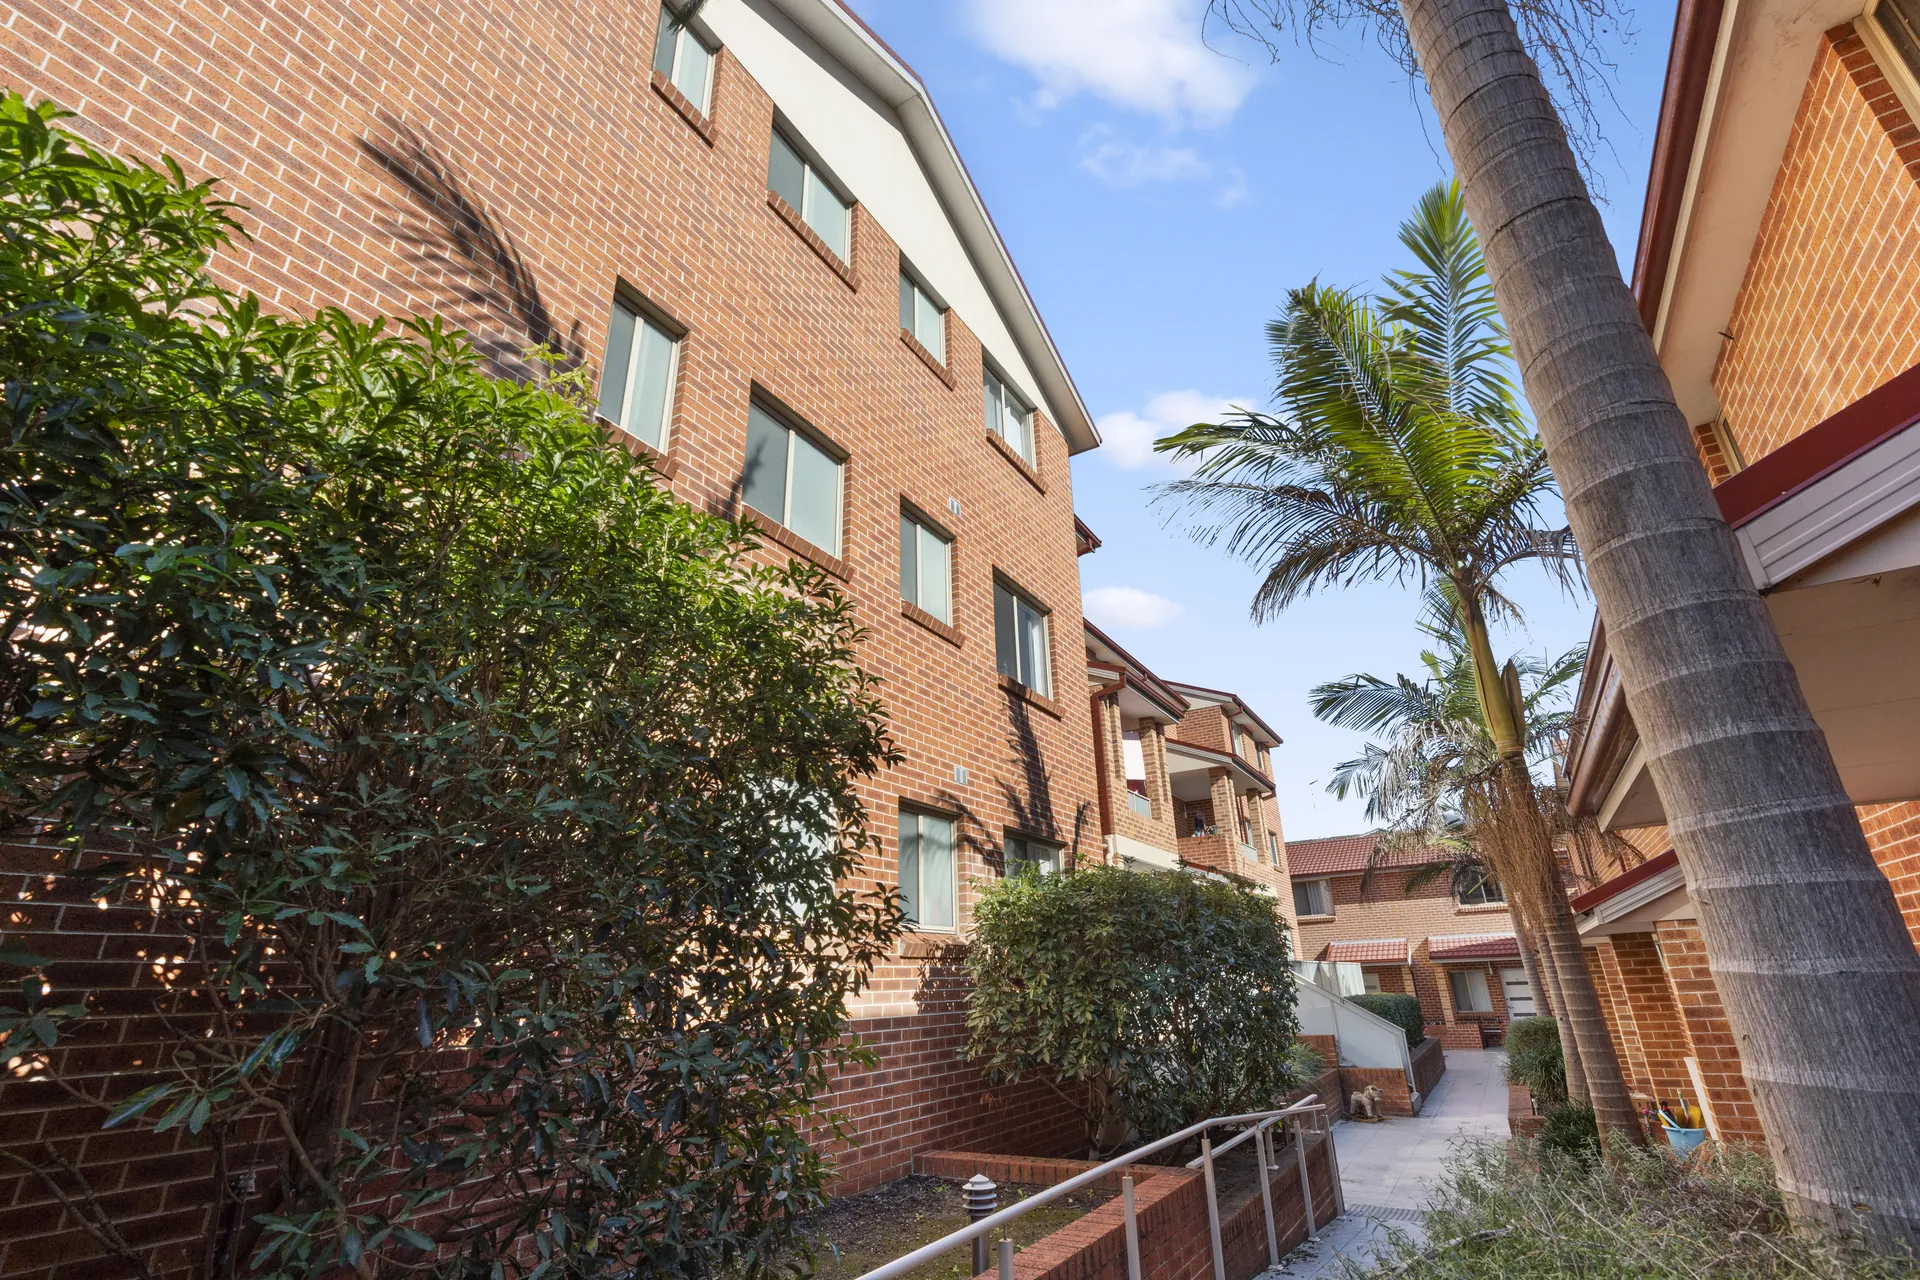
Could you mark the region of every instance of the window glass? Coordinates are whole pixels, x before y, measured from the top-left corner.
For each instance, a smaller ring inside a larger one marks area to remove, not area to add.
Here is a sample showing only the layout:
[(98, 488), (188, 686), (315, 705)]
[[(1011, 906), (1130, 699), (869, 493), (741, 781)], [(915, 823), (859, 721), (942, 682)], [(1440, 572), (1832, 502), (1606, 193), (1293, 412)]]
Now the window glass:
[(1486, 871), (1477, 871), (1470, 874), (1472, 878), (1462, 889), (1458, 899), (1460, 905), (1497, 905), (1505, 902), (1503, 887)]
[(900, 577), (902, 598), (944, 622), (951, 623), (950, 572), (951, 545), (935, 531), (903, 513), (901, 518)]
[(1381, 994), (1380, 974), (1376, 971), (1370, 970), (1363, 970), (1362, 976), (1364, 989), (1367, 994)]
[(1030, 869), (1039, 874), (1054, 874), (1060, 870), (1060, 849), (1052, 844), (1009, 834), (1005, 839), (1005, 860), (1006, 874), (1011, 876), (1020, 874)]
[(1146, 776), (1144, 754), (1139, 731), (1122, 731), (1122, 754), (1124, 774), (1128, 789), (1143, 796), (1146, 794)]
[(1449, 977), (1455, 1010), (1461, 1012), (1490, 1012), (1492, 1008), (1485, 973), (1479, 970), (1451, 971)]
[(1275, 866), (1279, 866), (1281, 861), (1279, 838), (1277, 833), (1269, 832), (1268, 837), (1271, 863)]
[(790, 428), (755, 403), (749, 409), (747, 446), (742, 475), (742, 499), (748, 506), (834, 556), (839, 554), (841, 464), (802, 434)]
[(1909, 74), (1920, 80), (1920, 0), (1881, 0), (1873, 12), (1873, 19), (1904, 62)]
[(672, 383), (678, 343), (660, 327), (619, 302), (614, 303), (601, 381), (599, 414), (655, 449), (664, 449), (670, 416)]
[(1031, 411), (988, 367), (983, 374), (983, 408), (987, 428), (1001, 437), (1027, 462), (1032, 463)]
[(804, 215), (805, 193), (805, 163), (791, 145), (778, 131), (772, 134), (768, 181), (770, 190), (781, 197), (797, 213)]
[(1294, 881), (1293, 888), (1296, 914), (1300, 916), (1315, 916), (1332, 914), (1330, 883), (1325, 880)]
[(908, 332), (931, 354), (944, 364), (946, 357), (944, 346), (944, 310), (929, 293), (903, 271), (900, 278), (900, 326)]
[(802, 217), (821, 239), (843, 262), (850, 261), (848, 238), (849, 208), (812, 165), (806, 167), (806, 205)]
[(713, 54), (690, 28), (677, 20), (669, 8), (663, 4), (652, 67), (665, 76), (703, 114), (708, 113)]
[(1024, 599), (996, 583), (995, 588), (995, 616), (996, 658), (999, 671), (1043, 696), (1051, 696), (1046, 614)]
[(918, 927), (951, 929), (954, 925), (955, 890), (952, 823), (946, 819), (902, 809), (899, 818), (899, 865), (903, 906), (909, 923)]

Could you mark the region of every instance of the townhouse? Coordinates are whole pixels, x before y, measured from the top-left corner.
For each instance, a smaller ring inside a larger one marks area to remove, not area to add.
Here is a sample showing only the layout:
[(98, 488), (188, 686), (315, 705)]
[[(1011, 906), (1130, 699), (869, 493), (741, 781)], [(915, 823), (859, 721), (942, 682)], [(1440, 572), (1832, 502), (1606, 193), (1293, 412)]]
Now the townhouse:
[(1405, 994), (1419, 998), (1427, 1033), (1449, 1049), (1476, 1049), (1501, 1042), (1510, 1019), (1545, 1011), (1544, 1000), (1536, 1003), (1504, 893), (1497, 881), (1483, 876), (1461, 885), (1425, 851), (1382, 844), (1381, 832), (1293, 842), (1288, 849), (1292, 905), (1298, 924), (1298, 953), (1301, 959), (1360, 965), (1366, 991)]
[[(1909, 928), (1920, 941), (1920, 546), (1920, 129), (1920, 0), (1684, 1), (1676, 26), (1633, 280), (1642, 315), (1693, 430), (1700, 459), (1826, 738), (1880, 867), (1892, 884)], [(1596, 622), (1567, 764), (1570, 809), (1625, 841), (1592, 869), (1600, 883), (1573, 900), (1631, 1087), (1646, 1098), (1695, 1097), (1716, 1137), (1762, 1141), (1737, 1049), (1702, 946), (1689, 889), (1666, 835), (1664, 805), (1633, 723), (1633, 707)]]
[[(185, 0), (177, 5), (15, 7), (0, 35), (5, 84), (78, 112), (72, 126), (115, 153), (173, 157), (242, 205), (248, 234), (213, 262), (215, 275), (286, 312), (338, 305), (359, 316), (437, 312), (470, 331), (503, 374), (523, 372), (523, 352), (540, 344), (593, 374), (600, 414), (685, 502), (763, 527), (766, 555), (818, 564), (853, 601), (904, 762), (870, 781), (864, 797), (884, 848), (862, 874), (867, 886), (901, 885), (913, 925), (856, 1008), (852, 1030), (880, 1053), (876, 1067), (839, 1080), (833, 1104), (854, 1122), (838, 1150), (843, 1191), (906, 1173), (913, 1150), (931, 1146), (1050, 1152), (1079, 1122), (1044, 1086), (993, 1091), (961, 1057), (965, 1012), (948, 951), (965, 930), (979, 886), (1018, 862), (1105, 856), (1089, 818), (1098, 794), (1086, 709), (1075, 690), (1082, 622), (1068, 458), (1099, 443), (1091, 420), (921, 81), (837, 0), (712, 0), (685, 24), (650, 2), (486, 0), (371, 6)], [(25, 1142), (54, 1120), (35, 1117), (13, 1130)]]
[(1087, 681), (1098, 785), (1099, 833), (1105, 862), (1137, 869), (1181, 870), (1226, 879), (1274, 899), (1275, 909), (1292, 925), (1286, 897), (1287, 856), (1272, 778), (1271, 751), (1282, 743), (1271, 727), (1232, 693), (1163, 680), (1090, 622), (1084, 624)]

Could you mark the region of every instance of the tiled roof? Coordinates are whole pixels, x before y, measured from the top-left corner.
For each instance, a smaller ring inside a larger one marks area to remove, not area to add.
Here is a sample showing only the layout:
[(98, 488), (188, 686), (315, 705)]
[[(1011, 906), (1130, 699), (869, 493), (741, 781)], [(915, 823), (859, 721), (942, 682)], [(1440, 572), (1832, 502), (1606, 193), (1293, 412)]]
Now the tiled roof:
[(1677, 853), (1671, 849), (1658, 856), (1647, 860), (1571, 899), (1570, 906), (1575, 913), (1587, 912), (1634, 886), (1677, 865)]
[(1405, 938), (1388, 939), (1337, 941), (1326, 944), (1321, 957), (1322, 961), (1357, 963), (1385, 963), (1408, 964), (1408, 944)]
[[(1289, 873), (1294, 879), (1343, 874), (1356, 874), (1365, 870), (1381, 838), (1381, 833), (1364, 834), (1307, 840), (1289, 840), (1286, 845)], [(1378, 862), (1378, 867), (1417, 867), (1430, 860), (1415, 849), (1404, 849)]]
[(1515, 958), (1519, 956), (1518, 941), (1513, 933), (1481, 933), (1461, 935), (1435, 935), (1428, 938), (1429, 958), (1435, 961), (1451, 961), (1484, 959)]

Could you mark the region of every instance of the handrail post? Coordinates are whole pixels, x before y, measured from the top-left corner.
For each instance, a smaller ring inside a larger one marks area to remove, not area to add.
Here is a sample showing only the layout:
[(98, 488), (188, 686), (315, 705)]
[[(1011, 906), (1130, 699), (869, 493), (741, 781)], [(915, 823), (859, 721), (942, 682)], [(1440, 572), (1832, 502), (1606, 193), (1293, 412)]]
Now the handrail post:
[(1333, 1117), (1330, 1109), (1319, 1114), (1318, 1122), (1322, 1133), (1332, 1186), (1335, 1217), (1345, 1216), (1344, 1191), (1337, 1156), (1337, 1148), (1333, 1131)]
[(1135, 1185), (1131, 1173), (1122, 1176), (1122, 1192), (1129, 1280), (1142, 1280), (1141, 1253), (1135, 1199)]
[(998, 1253), (998, 1268), (999, 1280), (1014, 1280), (1014, 1242), (1009, 1238), (1004, 1238), (999, 1242)]
[(1203, 1172), (1207, 1201), (1214, 1280), (1226, 1280), (1217, 1189), (1210, 1136), (1203, 1132), (1201, 1139)]
[(1312, 1240), (1317, 1234), (1317, 1224), (1306, 1152), (1305, 1131), (1303, 1123), (1297, 1117), (1294, 1124), (1294, 1135), (1298, 1176), (1302, 1194), (1308, 1238)]
[(1271, 1145), (1272, 1137), (1270, 1125), (1263, 1121), (1256, 1135), (1255, 1142), (1261, 1192), (1262, 1196), (1267, 1240), (1271, 1265), (1277, 1268), (1280, 1262), (1270, 1181)]

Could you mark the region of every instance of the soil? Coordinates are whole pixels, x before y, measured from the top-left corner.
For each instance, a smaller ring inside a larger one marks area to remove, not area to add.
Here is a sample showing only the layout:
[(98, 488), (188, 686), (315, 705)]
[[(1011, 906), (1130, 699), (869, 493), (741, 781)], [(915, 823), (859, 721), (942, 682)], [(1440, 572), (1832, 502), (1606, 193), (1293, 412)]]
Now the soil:
[[(860, 1195), (834, 1200), (826, 1209), (801, 1223), (800, 1236), (813, 1250), (816, 1280), (851, 1280), (968, 1224), (960, 1182), (915, 1174)], [(1086, 1190), (1053, 1202), (1014, 1220), (1010, 1234), (1018, 1249), (1025, 1248), (1113, 1197), (1111, 1192)], [(911, 1280), (969, 1280), (973, 1274), (971, 1245), (964, 1245), (908, 1273)], [(1006, 1208), (1044, 1187), (1001, 1185), (999, 1206)]]

